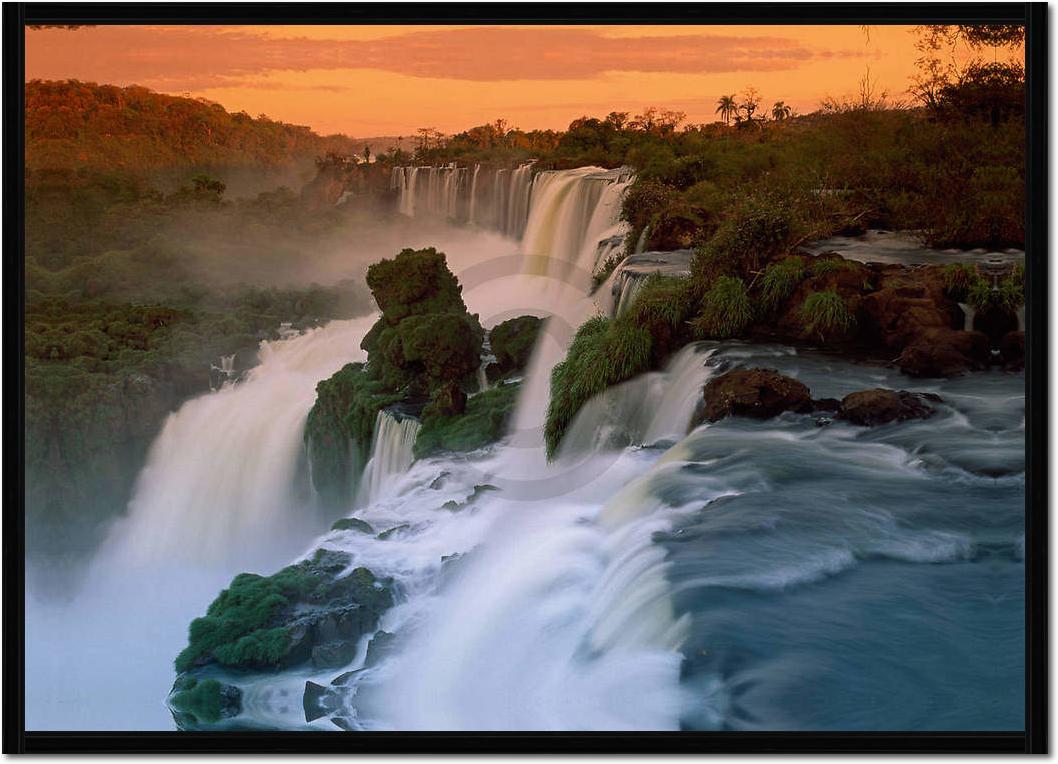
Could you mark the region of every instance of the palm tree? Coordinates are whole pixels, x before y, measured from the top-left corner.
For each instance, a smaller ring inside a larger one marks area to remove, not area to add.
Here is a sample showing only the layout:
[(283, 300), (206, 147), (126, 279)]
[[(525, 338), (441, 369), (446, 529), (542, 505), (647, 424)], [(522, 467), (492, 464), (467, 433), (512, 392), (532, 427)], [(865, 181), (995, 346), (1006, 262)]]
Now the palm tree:
[(774, 120), (779, 121), (783, 121), (791, 116), (791, 109), (782, 101), (778, 101), (772, 106), (771, 114)]
[(721, 96), (717, 103), (717, 108), (715, 112), (719, 114), (724, 121), (725, 125), (729, 125), (731, 117), (737, 113), (737, 107), (734, 94)]

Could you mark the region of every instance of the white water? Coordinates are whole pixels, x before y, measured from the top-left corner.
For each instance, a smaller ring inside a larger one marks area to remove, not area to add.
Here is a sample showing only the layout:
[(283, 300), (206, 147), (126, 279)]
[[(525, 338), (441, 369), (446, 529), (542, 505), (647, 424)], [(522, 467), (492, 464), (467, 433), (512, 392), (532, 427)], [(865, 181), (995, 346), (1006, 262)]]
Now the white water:
[(389, 491), (393, 489), (396, 482), (407, 470), (414, 460), (413, 451), (414, 442), (421, 428), (420, 421), (411, 417), (401, 417), (386, 411), (380, 411), (377, 416), (373, 434), (371, 456), (365, 468), (361, 483), (358, 504), (367, 504), (379, 500)]
[(243, 381), (189, 401), (168, 418), (150, 453), (136, 485), (127, 518), (114, 529), (111, 544), (103, 553), (139, 566), (164, 561), (204, 565), (244, 566), (273, 559), (277, 548), (293, 554), (309, 537), (315, 523), (304, 492), (298, 492), (295, 479), (303, 450), (303, 426), (315, 399), (315, 386), (347, 363), (365, 358), (358, 342), (376, 318), (371, 316), (347, 321), (337, 321), (292, 339), (261, 343), (260, 362)]

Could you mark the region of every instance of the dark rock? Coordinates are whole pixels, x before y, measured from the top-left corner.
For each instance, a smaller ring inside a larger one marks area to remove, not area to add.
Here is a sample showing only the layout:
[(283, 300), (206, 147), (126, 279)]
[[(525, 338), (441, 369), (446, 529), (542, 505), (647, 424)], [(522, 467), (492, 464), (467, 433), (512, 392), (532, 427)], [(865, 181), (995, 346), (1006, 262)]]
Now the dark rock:
[(371, 639), (368, 645), (365, 660), (365, 667), (374, 666), (387, 655), (393, 651), (395, 645), (396, 635), (385, 631), (379, 630)]
[(973, 322), (974, 330), (981, 332), (989, 337), (998, 340), (1009, 333), (1018, 331), (1018, 318), (1016, 313), (1002, 306), (996, 305), (990, 305), (978, 310), (975, 314)]
[(392, 537), (392, 536), (410, 528), (410, 524), (402, 524), (388, 529), (377, 536), (378, 540), (386, 540)]
[(769, 418), (786, 411), (805, 413), (813, 408), (809, 389), (801, 382), (780, 374), (774, 369), (736, 369), (712, 380), (705, 386), (703, 419), (713, 422), (730, 415)]
[(939, 396), (922, 394), (878, 388), (848, 394), (841, 402), (837, 418), (862, 426), (871, 426), (913, 419), (924, 419), (933, 415), (934, 409), (925, 401), (940, 402)]
[(345, 731), (352, 731), (355, 729), (351, 723), (346, 719), (342, 717), (332, 717), (331, 722), (337, 727)]
[(303, 706), (306, 722), (310, 722), (340, 710), (341, 706), (341, 701), (334, 690), (311, 681), (306, 681), (303, 699)]
[(347, 665), (356, 657), (356, 642), (341, 640), (334, 640), (316, 645), (312, 648), (311, 657), (313, 665), (318, 668), (336, 668)]
[(821, 399), (813, 399), (811, 403), (814, 410), (817, 411), (825, 411), (834, 412), (838, 410), (840, 406), (840, 401), (835, 398), (823, 398)]
[(1005, 370), (1010, 371), (1021, 371), (1024, 367), (1024, 331), (1014, 331), (1004, 335), (999, 344), (1000, 360)]
[(896, 365), (906, 374), (917, 377), (949, 377), (985, 368), (989, 361), (989, 344), (986, 336), (978, 332), (969, 332), (950, 329), (935, 329), (923, 333), (904, 349), (896, 361)]
[(331, 530), (339, 531), (346, 530), (352, 530), (371, 535), (375, 534), (373, 528), (366, 522), (357, 518), (343, 518), (334, 522), (331, 527)]

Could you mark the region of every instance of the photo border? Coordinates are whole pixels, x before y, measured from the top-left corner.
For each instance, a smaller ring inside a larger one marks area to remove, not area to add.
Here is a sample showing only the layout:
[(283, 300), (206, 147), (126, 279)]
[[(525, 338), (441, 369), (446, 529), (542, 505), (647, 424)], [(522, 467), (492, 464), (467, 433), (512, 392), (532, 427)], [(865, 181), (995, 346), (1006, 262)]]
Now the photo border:
[[(3, 520), (3, 752), (212, 753), (472, 753), (779, 753), (867, 752), (1044, 753), (1048, 751), (1048, 477), (1047, 134), (1047, 36), (1045, 3), (840, 3), (628, 3), (612, 4), (542, 3), (236, 4), (5, 3), (3, 7), (3, 233), (4, 359), (6, 363), (3, 440), (8, 447)], [(482, 733), (282, 732), (33, 732), (24, 729), (24, 330), (24, 25), (45, 23), (376, 24), (835, 24), (1023, 23), (1026, 27), (1026, 416), (1026, 569), (1025, 732), (929, 732), (827, 733), (805, 732)]]

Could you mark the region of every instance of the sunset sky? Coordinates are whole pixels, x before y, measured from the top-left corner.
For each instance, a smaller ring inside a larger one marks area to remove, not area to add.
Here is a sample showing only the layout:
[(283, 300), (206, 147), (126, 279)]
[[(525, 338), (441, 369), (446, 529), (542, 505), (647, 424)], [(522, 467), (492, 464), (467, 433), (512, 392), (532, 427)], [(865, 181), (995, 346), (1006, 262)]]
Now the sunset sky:
[(823, 97), (853, 94), (868, 67), (878, 89), (903, 99), (917, 56), (911, 26), (872, 26), (867, 34), (859, 26), (570, 26), (530, 27), (327, 26), (215, 27), (193, 26), (101, 26), (76, 29), (26, 30), (26, 76), (30, 79), (77, 79), (119, 85), (138, 84), (161, 92), (205, 97), (233, 110), (306, 125), (322, 133), (340, 132), (357, 137), (412, 134), (421, 126), (451, 133), (501, 117), (524, 129), (565, 127), (575, 117), (656, 106), (686, 112), (691, 122), (713, 122), (717, 97), (755, 86), (767, 106), (780, 99), (802, 114), (817, 109)]

